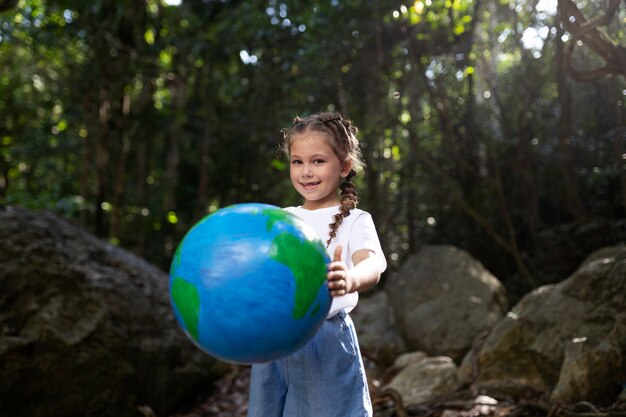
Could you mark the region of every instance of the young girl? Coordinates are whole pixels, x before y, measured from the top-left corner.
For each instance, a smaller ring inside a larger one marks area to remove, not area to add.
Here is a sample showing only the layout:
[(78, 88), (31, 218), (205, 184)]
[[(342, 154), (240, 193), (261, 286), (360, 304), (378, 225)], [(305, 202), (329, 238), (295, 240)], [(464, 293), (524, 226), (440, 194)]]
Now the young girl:
[(290, 175), (293, 186), (304, 199), (302, 206), (285, 208), (311, 225), (325, 242), (332, 261), (328, 267), (328, 284), (333, 300), (327, 319), (313, 339), (301, 349), (287, 357), (268, 363), (252, 365), (248, 417), (354, 417), (373, 416), (365, 373), (353, 324), (348, 314), (357, 304), (359, 292), (375, 285), (387, 266), (371, 216), (366, 212), (356, 208), (357, 201), (356, 190), (351, 180), (363, 167), (356, 135), (357, 129), (350, 121), (335, 113), (320, 113), (302, 119), (296, 118), (289, 129), (284, 130), (283, 149), (290, 160)]

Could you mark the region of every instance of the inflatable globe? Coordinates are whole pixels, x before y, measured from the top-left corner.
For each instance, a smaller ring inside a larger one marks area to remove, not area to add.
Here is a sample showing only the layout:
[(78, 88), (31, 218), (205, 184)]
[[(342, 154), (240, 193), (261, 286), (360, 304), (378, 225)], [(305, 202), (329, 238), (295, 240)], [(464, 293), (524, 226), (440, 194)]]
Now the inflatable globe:
[(205, 217), (189, 230), (177, 248), (171, 267), (169, 281), (171, 302), (176, 319), (187, 335), (205, 352), (224, 361), (245, 364), (264, 362), (285, 356), (299, 349), (311, 339), (322, 324), (330, 308), (331, 300), (326, 280), (327, 266), (329, 259), (324, 246), (311, 226), (288, 212), (270, 205), (250, 203), (227, 207)]

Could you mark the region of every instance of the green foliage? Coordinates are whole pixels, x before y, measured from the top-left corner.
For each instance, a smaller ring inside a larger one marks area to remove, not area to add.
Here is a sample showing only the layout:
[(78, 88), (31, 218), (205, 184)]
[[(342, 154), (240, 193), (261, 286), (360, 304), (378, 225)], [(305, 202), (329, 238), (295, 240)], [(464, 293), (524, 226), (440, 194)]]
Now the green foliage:
[[(624, 217), (624, 78), (617, 76), (587, 83), (576, 82), (559, 72), (557, 17), (554, 10), (542, 10), (536, 1), (421, 0), (401, 4), (389, 1), (280, 2), (188, 1), (173, 7), (160, 0), (76, 2), (65, 0), (22, 0), (0, 16), (0, 194), (6, 203), (55, 210), (112, 242), (134, 250), (167, 269), (177, 242), (196, 220), (222, 206), (251, 200), (286, 206), (298, 203), (287, 174), (288, 165), (276, 153), (281, 130), (296, 116), (322, 110), (341, 110), (359, 125), (367, 166), (366, 176), (357, 179), (364, 207), (373, 212), (393, 268), (423, 243), (453, 243), (471, 251), (512, 288), (528, 289), (531, 283), (555, 281), (563, 276), (545, 276), (540, 263), (527, 261), (543, 249), (542, 236), (560, 224), (593, 218), (611, 221)], [(616, 43), (624, 42), (624, 11), (623, 7), (603, 30)], [(588, 49), (578, 48), (572, 54), (573, 65), (602, 61)], [(603, 12), (595, 2), (580, 2), (581, 11), (591, 18)], [(563, 109), (564, 94), (571, 95), (571, 110)], [(567, 32), (560, 39), (572, 41)]]

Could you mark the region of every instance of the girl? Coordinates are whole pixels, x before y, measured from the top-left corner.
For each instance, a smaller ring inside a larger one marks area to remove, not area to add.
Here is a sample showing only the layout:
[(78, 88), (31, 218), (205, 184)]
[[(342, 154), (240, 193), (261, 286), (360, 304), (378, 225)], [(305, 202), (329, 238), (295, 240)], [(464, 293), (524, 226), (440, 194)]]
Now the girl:
[(328, 284), (333, 300), (327, 319), (313, 339), (301, 349), (287, 357), (269, 363), (252, 365), (248, 417), (354, 417), (373, 416), (365, 373), (353, 324), (348, 314), (357, 304), (358, 292), (373, 286), (378, 282), (386, 264), (372, 218), (367, 212), (356, 209), (357, 199), (355, 185), (350, 181), (363, 167), (356, 135), (357, 129), (350, 121), (335, 113), (319, 113), (302, 119), (296, 118), (290, 128), (283, 131), (284, 138), (282, 146), (290, 161), (290, 175), (292, 184), (304, 200), (302, 206), (285, 208), (313, 226), (318, 234), (326, 242), (327, 250), (333, 261), (328, 266)]

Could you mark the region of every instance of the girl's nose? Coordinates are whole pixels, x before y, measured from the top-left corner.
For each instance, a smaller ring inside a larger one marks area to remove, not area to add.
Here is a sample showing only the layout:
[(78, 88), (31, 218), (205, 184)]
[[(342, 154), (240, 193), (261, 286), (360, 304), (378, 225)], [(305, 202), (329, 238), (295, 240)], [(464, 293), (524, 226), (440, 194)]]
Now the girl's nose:
[(312, 174), (311, 166), (307, 164), (306, 164), (303, 166), (302, 175), (306, 177), (313, 175)]

